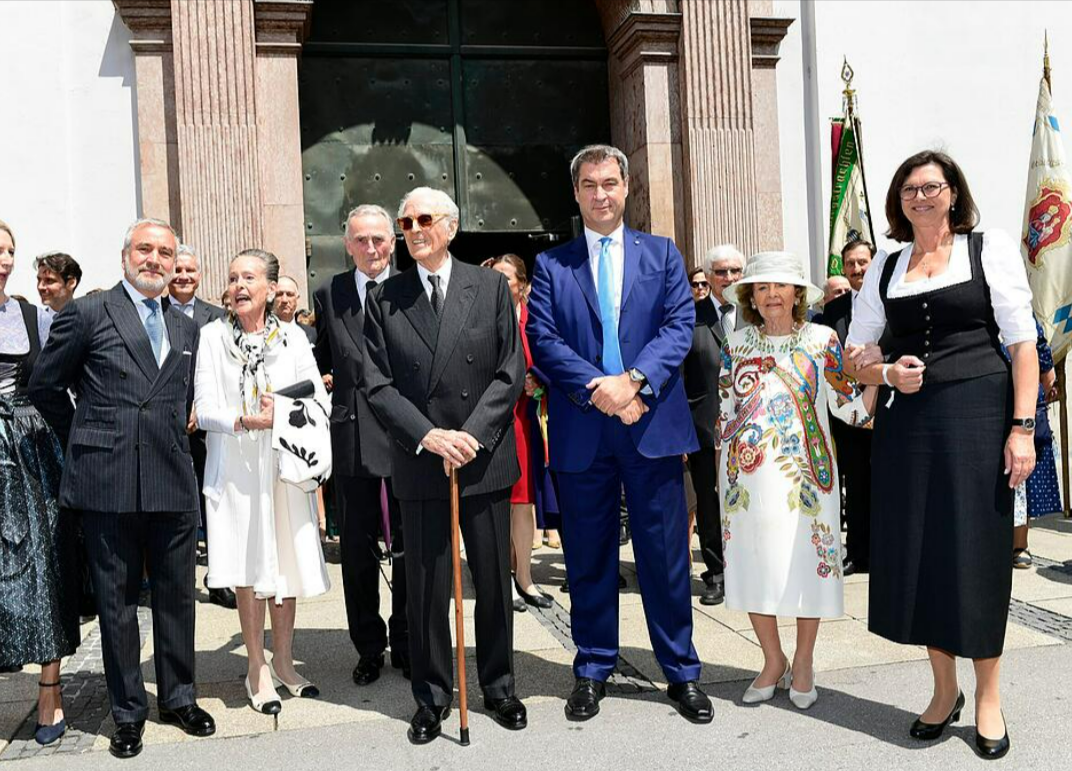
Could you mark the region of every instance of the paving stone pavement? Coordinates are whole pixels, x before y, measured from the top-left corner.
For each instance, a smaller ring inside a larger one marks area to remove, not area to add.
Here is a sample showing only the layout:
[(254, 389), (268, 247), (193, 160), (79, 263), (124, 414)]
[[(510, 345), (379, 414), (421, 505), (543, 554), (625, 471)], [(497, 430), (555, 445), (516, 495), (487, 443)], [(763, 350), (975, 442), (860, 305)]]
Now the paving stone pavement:
[[(451, 740), (414, 755), (404, 736), (413, 707), (408, 682), (388, 667), (378, 682), (360, 690), (348, 677), (356, 659), (346, 628), (337, 546), (326, 548), (333, 588), (327, 595), (299, 603), (295, 649), (301, 672), (322, 687), (321, 699), (286, 699), (277, 720), (251, 711), (244, 694), (245, 654), (235, 613), (212, 606), (198, 583), (197, 658), (199, 702), (217, 718), (218, 730), (214, 739), (193, 739), (159, 722), (153, 705), (145, 733), (146, 757), (181, 767), (193, 767), (209, 758), (242, 758), (223, 740), (277, 736), (284, 744), (270, 745), (297, 768), (331, 763), (333, 736), (373, 744), (370, 749), (405, 763), (396, 767), (493, 767), (478, 754), (455, 757)], [(1031, 716), (1062, 714), (1051, 705), (1032, 701), (1037, 679), (1072, 678), (1072, 533), (1065, 522), (1049, 521), (1031, 531), (1035, 568), (1015, 573), (1007, 647), (1011, 673), (1005, 694), (1011, 709), (1020, 710), (1017, 736)], [(823, 623), (816, 653), (817, 680), (824, 700), (807, 715), (823, 717), (834, 703), (882, 719), (907, 717), (925, 699), (926, 669), (924, 649), (891, 644), (867, 633), (867, 576), (846, 579), (846, 617)], [(472, 721), (490, 746), (527, 747), (536, 739), (570, 747), (581, 728), (562, 719), (561, 706), (572, 685), (569, 595), (557, 591), (564, 574), (561, 552), (544, 548), (533, 554), (534, 577), (556, 600), (554, 607), (515, 615), (515, 662), (519, 693), (530, 708), (530, 730), (502, 740), (481, 710), (473, 647), (468, 649)], [(35, 768), (38, 761), (59, 764), (63, 755), (85, 758), (80, 764), (112, 762), (106, 751), (113, 724), (109, 714), (97, 627), (87, 624), (81, 649), (63, 666), (64, 696), (70, 731), (58, 744), (42, 749), (31, 739), (36, 721), (36, 669), (0, 677), (0, 768)], [(647, 731), (651, 719), (671, 721), (660, 732), (666, 742), (692, 741), (684, 728), (663, 695), (666, 683), (651, 651), (630, 547), (622, 550), (622, 569), (629, 586), (619, 595), (622, 645), (618, 671), (609, 684), (605, 713), (616, 716), (600, 722), (599, 731), (613, 731), (620, 748), (622, 768), (664, 767), (641, 750), (630, 750), (632, 740)], [(716, 700), (716, 723), (740, 738), (761, 730), (736, 699), (761, 664), (761, 655), (746, 614), (694, 603), (694, 640), (704, 666), (703, 683)], [(870, 742), (881, 757), (904, 744), (862, 724), (847, 733), (846, 759), (860, 742)], [(758, 767), (793, 767), (779, 752), (747, 741), (734, 749), (734, 757)], [(766, 711), (776, 732), (781, 722), (813, 743), (820, 729), (791, 710)], [(143, 674), (154, 705), (153, 646), (148, 608), (139, 612), (143, 649)], [(1050, 768), (1045, 748), (1016, 746), (1019, 758), (1031, 757), (1035, 768)], [(466, 639), (474, 641), (472, 585), (465, 575)], [(779, 619), (787, 652), (793, 648), (792, 619)], [(383, 579), (383, 613), (390, 612), (389, 588)], [(604, 740), (585, 730), (594, 747), (606, 751)], [(1056, 751), (1072, 753), (1072, 737)], [(905, 768), (927, 767), (916, 762), (897, 762)], [(295, 751), (311, 741), (310, 755)], [(663, 758), (676, 757), (674, 747), (668, 746)], [(813, 767), (840, 768), (840, 762)], [(962, 751), (950, 757), (974, 757)]]

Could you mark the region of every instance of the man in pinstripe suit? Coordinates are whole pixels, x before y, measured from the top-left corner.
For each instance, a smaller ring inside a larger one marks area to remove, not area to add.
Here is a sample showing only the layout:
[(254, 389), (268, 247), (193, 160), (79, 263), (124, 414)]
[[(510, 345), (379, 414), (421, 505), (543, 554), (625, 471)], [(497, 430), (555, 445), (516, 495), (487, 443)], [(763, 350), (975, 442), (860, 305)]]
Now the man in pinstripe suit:
[(512, 411), (524, 385), (525, 363), (508, 284), (501, 274), (454, 261), (447, 249), (458, 228), (458, 208), (444, 192), (419, 187), (403, 198), (399, 221), (416, 266), (373, 289), (366, 312), (365, 332), (369, 363), (364, 374), (369, 403), (395, 441), (391, 451), (394, 491), (399, 499), (405, 540), (412, 686), (418, 709), (411, 723), (410, 740), (421, 745), (438, 737), (453, 697), (453, 676), (449, 608), (451, 585), (449, 467), (458, 467), (461, 496), (460, 522), (477, 599), (475, 620), (479, 678), (487, 711), (503, 726), (516, 731), (527, 726), (526, 709), (514, 693), (510, 580), (509, 503), (511, 485), (519, 478)]
[[(186, 430), (192, 394), (193, 363), (199, 336), (197, 325), (174, 307), (164, 307), (160, 300), (173, 271), (177, 246), (173, 229), (160, 220), (139, 220), (128, 229), (122, 252), (124, 279), (111, 290), (75, 300), (56, 319), (29, 386), (29, 397), (60, 436), (67, 440), (67, 455), (60, 493), (61, 506), (81, 513), (91, 573), (98, 601), (106, 678), (116, 729), (110, 744), (113, 755), (126, 758), (140, 754), (148, 704), (141, 676), (137, 602), (143, 567), (148, 570), (151, 587), (158, 706), (162, 722), (178, 723), (190, 735), (207, 736), (215, 732), (214, 720), (196, 705), (194, 681), (194, 575), (196, 532), (199, 517), (198, 488)], [(77, 407), (71, 421), (69, 387), (77, 394)]]

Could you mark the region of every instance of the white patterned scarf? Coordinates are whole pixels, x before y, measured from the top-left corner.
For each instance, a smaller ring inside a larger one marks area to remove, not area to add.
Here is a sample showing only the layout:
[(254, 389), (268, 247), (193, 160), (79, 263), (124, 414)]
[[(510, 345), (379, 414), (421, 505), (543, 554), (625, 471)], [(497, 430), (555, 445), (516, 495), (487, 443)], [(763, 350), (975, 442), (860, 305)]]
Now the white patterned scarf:
[(271, 313), (267, 316), (265, 329), (255, 333), (248, 333), (243, 329), (237, 316), (231, 315), (232, 333), (232, 344), (228, 349), (229, 354), (242, 365), (239, 384), (242, 397), (244, 415), (253, 415), (260, 412), (260, 394), (272, 392), (272, 386), (265, 365), (265, 356), (278, 345), (287, 346), (286, 335), (281, 332), (279, 318)]

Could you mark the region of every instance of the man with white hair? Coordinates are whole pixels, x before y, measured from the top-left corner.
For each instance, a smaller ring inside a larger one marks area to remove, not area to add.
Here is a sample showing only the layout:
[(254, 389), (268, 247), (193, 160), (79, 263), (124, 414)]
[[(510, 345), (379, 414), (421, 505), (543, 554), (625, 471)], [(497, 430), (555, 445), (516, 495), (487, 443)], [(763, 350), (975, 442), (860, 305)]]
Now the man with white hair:
[(510, 290), (503, 274), (462, 263), (451, 256), (449, 246), (459, 228), (459, 211), (444, 192), (422, 186), (405, 195), (397, 217), (415, 266), (372, 290), (366, 302), (365, 334), (369, 360), (365, 383), (369, 401), (393, 438), (391, 457), (394, 492), (399, 498), (406, 544), (406, 574), (413, 694), (419, 706), (410, 727), (411, 741), (422, 745), (438, 736), (453, 699), (452, 645), (449, 618), (451, 561), (450, 468), (457, 469), (460, 492), (460, 524), (476, 595), (475, 623), (478, 673), (486, 710), (499, 725), (515, 731), (527, 727), (527, 711), (515, 694), (510, 577), (510, 492), (519, 475), (512, 411), (524, 388), (525, 360)]
[[(410, 676), (409, 639), (406, 605), (407, 590), (401, 516), (392, 479), (390, 455), (392, 443), (384, 427), (371, 408), (364, 387), (370, 366), (364, 332), (366, 307), (372, 290), (397, 272), (391, 264), (395, 249), (394, 223), (388, 212), (379, 205), (365, 204), (353, 208), (346, 218), (344, 244), (354, 267), (336, 275), (314, 292), (317, 338), (315, 353), (321, 373), (333, 376), (331, 426), (336, 506), (340, 518), (342, 574), (349, 634), (359, 659), (351, 675), (356, 686), (367, 686), (379, 678), (388, 644), (391, 649), (391, 663), (406, 677)], [(380, 615), (378, 536), (382, 531), (392, 550), (391, 615), (386, 625)], [(388, 501), (388, 523), (384, 526), (381, 497), (383, 487)]]
[(296, 319), (300, 297), (300, 290), (296, 279), (287, 275), (281, 275), (277, 282), (277, 287), (273, 307), (274, 312), (283, 324), (297, 324), (300, 330), (305, 334), (311, 345), (316, 345), (316, 333), (313, 327), (298, 323)]
[(823, 286), (823, 304), (824, 308), (833, 300), (851, 291), (851, 286), (849, 280), (843, 276), (829, 276)]
[[(60, 491), (60, 507), (81, 515), (90, 569), (98, 601), (106, 680), (116, 729), (109, 746), (113, 755), (126, 759), (141, 753), (143, 728), (149, 711), (141, 670), (137, 590), (147, 566), (151, 586), (157, 697), (160, 721), (179, 724), (188, 734), (205, 737), (215, 732), (215, 721), (197, 705), (194, 680), (195, 550), (199, 513), (199, 491), (186, 432), (192, 399), (193, 363), (199, 340), (198, 326), (173, 307), (163, 307), (160, 300), (172, 277), (177, 248), (174, 230), (164, 221), (147, 219), (136, 221), (127, 231), (122, 252), (123, 280), (110, 290), (76, 299), (57, 317), (29, 384), (28, 396), (68, 447)], [(77, 407), (72, 417), (68, 389), (77, 387)]]
[(723, 244), (711, 248), (704, 257), (704, 269), (711, 287), (710, 300), (717, 312), (720, 331), (724, 335), (744, 325), (744, 321), (738, 318), (736, 308), (724, 295), (725, 290), (741, 278), (746, 262), (744, 255), (733, 244)]

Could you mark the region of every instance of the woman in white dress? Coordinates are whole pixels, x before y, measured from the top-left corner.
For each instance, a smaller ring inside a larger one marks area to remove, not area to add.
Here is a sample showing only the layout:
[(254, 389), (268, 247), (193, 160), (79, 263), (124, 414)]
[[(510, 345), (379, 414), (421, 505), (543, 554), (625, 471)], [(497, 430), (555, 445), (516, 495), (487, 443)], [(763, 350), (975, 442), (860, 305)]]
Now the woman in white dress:
[[(844, 372), (841, 346), (833, 329), (805, 322), (807, 308), (822, 298), (822, 291), (805, 280), (801, 260), (786, 252), (766, 252), (751, 257), (741, 280), (725, 291), (750, 326), (729, 333), (722, 352), (720, 433), (721, 439), (720, 489), (722, 497), (726, 606), (748, 612), (764, 654), (764, 668), (743, 696), (745, 704), (770, 700), (778, 686), (790, 689), (791, 702), (805, 710), (817, 701), (812, 660), (820, 619), (843, 615), (839, 490), (827, 412), (855, 426), (868, 424), (870, 411), (859, 388)], [(792, 666), (782, 649), (777, 624), (777, 616), (797, 618), (797, 640)]]
[[(235, 587), (244, 642), (248, 652), (247, 694), (254, 710), (276, 715), (282, 707), (275, 686), (282, 685), (295, 696), (317, 697), (318, 689), (294, 671), (292, 644), (297, 597), (310, 597), (327, 592), (329, 582), (318, 536), (316, 496), (280, 480), (277, 453), (271, 447), (275, 403), (271, 392), (308, 380), (314, 385), (316, 399), (327, 412), (329, 403), (308, 340), (300, 328), (282, 324), (270, 310), (279, 273), (278, 259), (262, 250), (245, 250), (232, 259), (229, 271), (230, 315), (202, 328), (195, 380), (195, 407), (199, 427), (207, 431), (207, 457), (204, 489), (209, 540), (207, 585), (211, 588)], [(273, 634), (273, 660), (268, 664), (264, 652), (265, 605), (268, 601)]]

